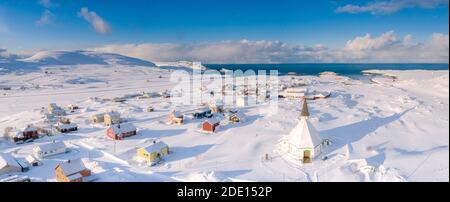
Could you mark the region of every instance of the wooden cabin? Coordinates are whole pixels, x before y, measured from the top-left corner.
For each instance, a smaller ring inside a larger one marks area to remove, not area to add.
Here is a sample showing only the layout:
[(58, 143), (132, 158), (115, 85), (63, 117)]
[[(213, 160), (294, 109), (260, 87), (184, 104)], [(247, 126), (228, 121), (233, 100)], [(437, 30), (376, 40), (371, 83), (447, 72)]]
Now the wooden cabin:
[(169, 154), (169, 149), (168, 145), (161, 141), (157, 142), (154, 141), (150, 146), (144, 147), (137, 150), (137, 157), (143, 160), (147, 163), (151, 165), (153, 165), (159, 161), (162, 157), (168, 154)]
[(220, 125), (219, 121), (215, 119), (207, 119), (209, 120), (205, 120), (202, 124), (202, 131), (204, 132), (208, 132), (210, 133), (215, 132), (216, 128)]
[(55, 167), (55, 171), (56, 181), (59, 182), (76, 182), (91, 181), (88, 176), (91, 176), (91, 171), (85, 167), (84, 163), (80, 159), (77, 159), (73, 160), (69, 160), (65, 162), (59, 164)]
[(175, 124), (179, 125), (183, 124), (184, 120), (183, 121), (183, 116), (180, 112), (173, 110), (169, 113), (168, 118), (168, 123), (171, 124)]
[(119, 124), (111, 125), (107, 130), (106, 135), (112, 139), (115, 140), (122, 140), (127, 137), (133, 136), (137, 134), (137, 130), (135, 126), (133, 124), (129, 123), (125, 124)]

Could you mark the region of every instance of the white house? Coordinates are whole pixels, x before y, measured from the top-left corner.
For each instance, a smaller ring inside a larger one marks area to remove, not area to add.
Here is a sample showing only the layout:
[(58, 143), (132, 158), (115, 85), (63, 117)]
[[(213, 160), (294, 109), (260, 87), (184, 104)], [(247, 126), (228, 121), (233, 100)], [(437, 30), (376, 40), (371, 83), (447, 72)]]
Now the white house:
[(322, 140), (319, 133), (309, 121), (308, 119), (309, 115), (306, 99), (304, 99), (303, 104), (300, 120), (294, 128), (289, 134), (287, 138), (282, 141), (283, 148), (287, 151), (290, 156), (297, 160), (302, 160), (303, 163), (309, 163), (314, 157), (319, 155), (322, 151)]
[(51, 143), (45, 144), (37, 146), (38, 147), (33, 148), (34, 155), (39, 158), (45, 158), (54, 155), (65, 153), (69, 151), (65, 144), (62, 142), (53, 142)]
[(22, 171), (22, 167), (20, 165), (11, 154), (7, 153), (0, 153), (0, 175), (6, 174), (14, 172), (20, 172)]
[(307, 91), (307, 89), (302, 87), (289, 87), (283, 91), (282, 96), (288, 98), (301, 98), (305, 97), (305, 95)]

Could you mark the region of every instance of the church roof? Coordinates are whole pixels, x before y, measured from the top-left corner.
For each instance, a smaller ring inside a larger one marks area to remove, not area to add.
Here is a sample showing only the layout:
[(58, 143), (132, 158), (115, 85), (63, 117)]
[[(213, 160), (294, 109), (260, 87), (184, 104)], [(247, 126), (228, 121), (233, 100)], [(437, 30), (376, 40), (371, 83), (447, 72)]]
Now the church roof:
[(309, 121), (305, 118), (301, 118), (299, 122), (295, 127), (290, 133), (288, 137), (288, 140), (291, 145), (293, 145), (298, 148), (313, 148), (321, 144), (322, 143), (322, 139), (320, 137), (319, 133)]

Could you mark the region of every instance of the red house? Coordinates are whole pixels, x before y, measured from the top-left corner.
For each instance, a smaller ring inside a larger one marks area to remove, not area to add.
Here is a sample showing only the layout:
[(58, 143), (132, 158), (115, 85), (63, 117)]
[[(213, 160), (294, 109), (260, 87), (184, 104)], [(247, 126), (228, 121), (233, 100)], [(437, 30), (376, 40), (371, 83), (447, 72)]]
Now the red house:
[(214, 119), (209, 119), (211, 120), (205, 120), (202, 125), (202, 130), (205, 132), (214, 132), (219, 125), (219, 121)]
[(110, 126), (107, 130), (107, 136), (115, 140), (122, 140), (126, 137), (128, 137), (133, 136), (137, 134), (137, 130), (135, 126), (130, 123), (128, 124), (117, 124)]
[(38, 129), (36, 127), (28, 126), (23, 130), (23, 135), (25, 139), (37, 139), (38, 137)]

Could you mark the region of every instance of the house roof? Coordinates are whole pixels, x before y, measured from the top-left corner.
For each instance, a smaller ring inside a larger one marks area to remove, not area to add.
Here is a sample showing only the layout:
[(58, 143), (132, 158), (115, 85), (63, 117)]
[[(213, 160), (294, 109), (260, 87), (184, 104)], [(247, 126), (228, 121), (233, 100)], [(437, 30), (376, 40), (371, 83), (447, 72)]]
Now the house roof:
[(8, 132), (8, 136), (12, 138), (16, 137), (18, 138), (23, 137), (23, 132), (16, 129), (12, 130)]
[(295, 127), (290, 133), (288, 139), (289, 143), (294, 146), (298, 148), (313, 148), (321, 144), (322, 143), (322, 139), (320, 137), (319, 133), (309, 121), (305, 118), (301, 118), (299, 122)]
[(153, 144), (146, 147), (142, 148), (143, 149), (147, 152), (149, 153), (156, 152), (160, 152), (162, 148), (168, 147), (168, 145), (161, 141), (154, 143)]
[(128, 132), (135, 131), (136, 129), (136, 128), (133, 124), (129, 123), (124, 123), (126, 124), (115, 124), (109, 127), (113, 130), (113, 132), (116, 134), (120, 134)]
[(7, 166), (22, 167), (19, 164), (11, 154), (7, 153), (0, 153), (0, 169), (5, 167)]
[(183, 114), (181, 112), (177, 111), (171, 111), (171, 113), (174, 117), (181, 118), (183, 117)]
[(105, 113), (105, 116), (116, 117), (120, 117), (120, 113), (116, 112), (112, 111), (114, 112), (111, 112)]
[[(86, 168), (84, 164), (79, 157), (76, 159), (71, 160), (58, 164), (57, 166), (61, 167), (62, 170), (65, 175), (68, 176), (72, 175), (81, 171), (85, 170)], [(74, 179), (78, 178), (79, 177), (75, 177)]]
[(23, 131), (26, 132), (35, 131), (39, 130), (35, 127), (31, 126), (27, 126)]
[(53, 143), (49, 143), (37, 146), (37, 147), (34, 148), (41, 151), (49, 151), (62, 148), (66, 148), (66, 145), (62, 142), (51, 142)]
[(217, 124), (221, 121), (219, 119), (215, 118), (209, 118), (207, 119), (203, 122), (207, 122), (213, 125), (216, 124)]
[(105, 113), (98, 113), (100, 114), (95, 114), (91, 116), (93, 117), (97, 117), (95, 118), (104, 117)]
[(35, 156), (29, 155), (24, 159), (29, 163), (30, 163), (30, 164), (35, 162), (39, 162), (39, 160), (34, 157)]
[(76, 128), (77, 126), (77, 124), (73, 123), (66, 124), (60, 123), (58, 123), (57, 127), (61, 129), (69, 129)]

